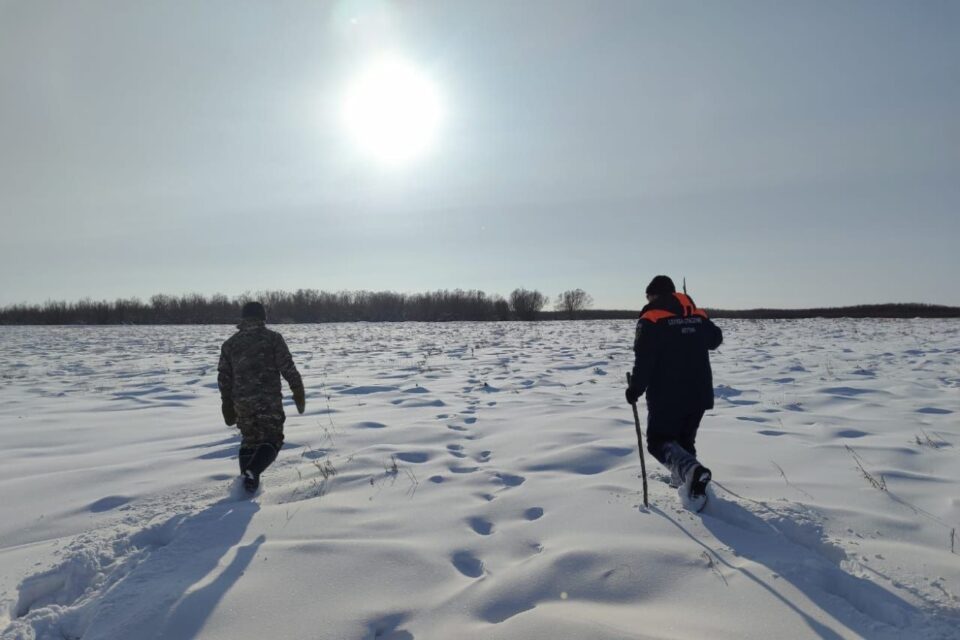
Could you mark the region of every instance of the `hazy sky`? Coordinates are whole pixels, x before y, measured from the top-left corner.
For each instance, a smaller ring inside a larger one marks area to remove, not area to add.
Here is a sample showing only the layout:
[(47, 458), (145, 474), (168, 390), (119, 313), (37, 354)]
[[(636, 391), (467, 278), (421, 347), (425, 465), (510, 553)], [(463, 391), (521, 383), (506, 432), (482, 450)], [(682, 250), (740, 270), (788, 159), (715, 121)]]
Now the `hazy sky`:
[[(387, 289), (412, 292), (444, 288), (477, 288), (504, 295), (520, 285), (550, 294), (579, 286), (592, 294), (598, 307), (640, 307), (645, 284), (658, 272), (683, 277), (700, 305), (730, 308), (908, 301), (960, 303), (960, 1), (697, 2), (369, 0), (326, 2), (0, 0), (0, 304), (193, 292), (235, 294), (263, 289)], [(369, 61), (384, 53), (403, 57), (433, 81), (445, 114), (432, 148), (409, 162), (384, 164), (363, 152), (342, 126), (341, 109), (348, 86)]]

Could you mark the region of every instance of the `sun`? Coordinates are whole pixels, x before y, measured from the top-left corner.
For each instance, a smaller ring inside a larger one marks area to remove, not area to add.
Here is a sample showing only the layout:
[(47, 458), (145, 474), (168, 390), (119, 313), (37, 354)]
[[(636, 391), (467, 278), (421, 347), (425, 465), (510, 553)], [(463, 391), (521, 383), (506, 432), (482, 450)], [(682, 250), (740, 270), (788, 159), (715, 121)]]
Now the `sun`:
[(342, 116), (346, 130), (359, 149), (376, 160), (393, 165), (406, 163), (421, 156), (433, 146), (437, 138), (443, 117), (440, 95), (434, 82), (415, 65), (399, 57), (384, 57), (373, 62), (363, 69), (348, 86), (342, 105)]

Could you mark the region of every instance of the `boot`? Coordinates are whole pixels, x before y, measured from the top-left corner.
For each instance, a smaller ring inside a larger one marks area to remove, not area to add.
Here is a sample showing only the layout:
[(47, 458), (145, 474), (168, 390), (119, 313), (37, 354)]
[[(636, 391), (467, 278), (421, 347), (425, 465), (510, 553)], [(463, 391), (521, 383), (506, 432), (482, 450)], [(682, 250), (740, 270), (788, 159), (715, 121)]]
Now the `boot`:
[(708, 498), (706, 489), (712, 477), (711, 471), (698, 463), (690, 470), (683, 485), (677, 490), (683, 507), (694, 512), (701, 512), (706, 505)]
[(256, 446), (241, 446), (238, 457), (240, 474), (242, 477), (250, 464), (250, 462), (256, 450)]
[(247, 471), (252, 471), (257, 478), (275, 461), (278, 453), (278, 448), (269, 443), (259, 443), (252, 455), (246, 468)]
[(687, 487), (687, 492), (691, 499), (697, 499), (706, 495), (706, 488), (712, 478), (712, 474), (710, 470), (698, 463), (692, 470), (686, 483)]
[(246, 469), (242, 475), (243, 479), (243, 485), (246, 491), (253, 494), (259, 487), (259, 474), (254, 474), (252, 470)]
[(683, 479), (678, 467), (675, 465), (671, 467), (671, 477), (669, 482), (669, 486), (675, 489), (680, 487), (683, 483)]

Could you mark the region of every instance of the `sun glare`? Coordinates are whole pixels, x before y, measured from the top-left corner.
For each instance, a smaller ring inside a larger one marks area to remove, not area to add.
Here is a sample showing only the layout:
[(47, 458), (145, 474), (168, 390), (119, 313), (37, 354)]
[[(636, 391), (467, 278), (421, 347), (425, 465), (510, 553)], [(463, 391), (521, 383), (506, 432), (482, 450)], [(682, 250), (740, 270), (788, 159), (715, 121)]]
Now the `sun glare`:
[(414, 65), (399, 58), (382, 58), (363, 70), (348, 87), (343, 104), (342, 114), (345, 125), (353, 140), (362, 151), (379, 161), (391, 164), (400, 164), (421, 156), (435, 143), (442, 119), (441, 101), (436, 87), (430, 78)]

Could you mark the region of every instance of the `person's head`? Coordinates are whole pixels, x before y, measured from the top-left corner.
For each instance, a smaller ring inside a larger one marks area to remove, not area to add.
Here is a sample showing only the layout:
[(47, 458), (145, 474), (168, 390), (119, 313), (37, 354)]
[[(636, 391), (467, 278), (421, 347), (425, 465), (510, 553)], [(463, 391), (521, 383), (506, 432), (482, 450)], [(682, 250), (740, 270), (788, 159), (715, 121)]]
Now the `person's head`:
[(241, 314), (241, 318), (244, 320), (257, 320), (266, 321), (266, 312), (264, 307), (260, 302), (252, 301), (247, 303), (242, 307)]
[(665, 275), (657, 275), (651, 280), (646, 289), (646, 296), (648, 301), (652, 302), (661, 296), (676, 293), (676, 288), (671, 278)]

